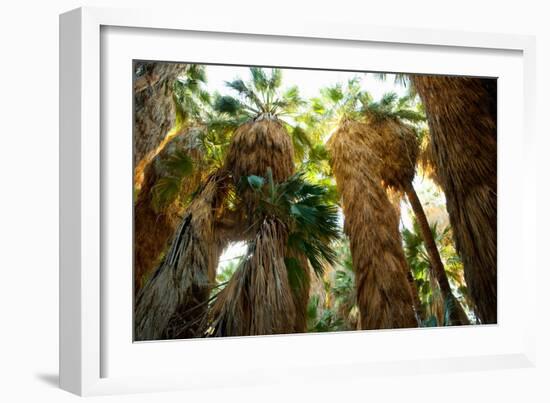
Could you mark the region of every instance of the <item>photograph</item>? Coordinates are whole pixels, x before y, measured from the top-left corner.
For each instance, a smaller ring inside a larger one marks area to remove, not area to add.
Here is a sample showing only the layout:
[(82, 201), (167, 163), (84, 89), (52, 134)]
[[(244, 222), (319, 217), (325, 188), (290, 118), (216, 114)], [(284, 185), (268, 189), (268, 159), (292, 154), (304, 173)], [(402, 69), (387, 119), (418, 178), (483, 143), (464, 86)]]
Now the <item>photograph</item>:
[(401, 329), (497, 325), (497, 78), (422, 74), (409, 72), (349, 71), (273, 66), (222, 65), (148, 60), (132, 60), (133, 145), (132, 205), (133, 219), (133, 342), (185, 339)]

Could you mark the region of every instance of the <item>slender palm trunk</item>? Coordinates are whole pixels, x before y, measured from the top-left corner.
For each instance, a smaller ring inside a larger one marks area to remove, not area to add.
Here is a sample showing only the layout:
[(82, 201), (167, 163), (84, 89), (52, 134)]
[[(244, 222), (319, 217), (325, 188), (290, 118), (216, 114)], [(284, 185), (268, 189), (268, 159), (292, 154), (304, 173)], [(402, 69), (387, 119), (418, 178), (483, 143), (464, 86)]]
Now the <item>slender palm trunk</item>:
[(467, 316), (459, 303), (456, 299), (453, 294), (432, 233), (423, 208), (416, 191), (411, 183), (406, 189), (406, 193), (413, 210), (417, 219), (430, 261), (431, 268), (437, 281), (443, 297), (445, 301), (449, 301), (451, 311), (449, 312), (451, 325), (465, 325), (470, 324)]
[(420, 299), (418, 289), (414, 280), (411, 270), (407, 270), (407, 279), (409, 283), (411, 289), (415, 311), (418, 318), (421, 321), (425, 319), (426, 315), (423, 305)]

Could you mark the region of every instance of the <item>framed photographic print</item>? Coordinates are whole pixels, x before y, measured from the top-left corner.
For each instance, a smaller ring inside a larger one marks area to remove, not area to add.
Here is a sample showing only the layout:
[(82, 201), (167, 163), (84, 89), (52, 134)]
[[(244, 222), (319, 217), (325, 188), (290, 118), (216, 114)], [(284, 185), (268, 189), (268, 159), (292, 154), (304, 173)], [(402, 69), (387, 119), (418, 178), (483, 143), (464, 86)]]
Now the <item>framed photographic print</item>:
[(534, 305), (534, 262), (526, 236), (535, 226), (529, 207), (533, 202), (522, 190), (534, 168), (529, 159), (532, 147), (533, 38), (520, 36), (383, 28), (310, 22), (301, 25), (201, 19), (182, 22), (173, 15), (149, 11), (84, 8), (61, 15), (60, 97), (61, 262), (60, 267), (60, 384), (66, 390), (85, 395), (323, 379), (331, 368), (341, 377), (384, 373), (393, 374), (530, 366), (535, 358), (531, 321), (518, 321)]

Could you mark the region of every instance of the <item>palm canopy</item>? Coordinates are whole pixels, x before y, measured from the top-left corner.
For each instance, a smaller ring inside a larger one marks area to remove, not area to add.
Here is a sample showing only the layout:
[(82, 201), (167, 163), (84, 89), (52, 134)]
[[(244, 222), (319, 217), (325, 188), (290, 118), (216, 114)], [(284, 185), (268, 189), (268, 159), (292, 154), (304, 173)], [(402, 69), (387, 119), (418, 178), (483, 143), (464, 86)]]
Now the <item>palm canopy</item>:
[(242, 179), (238, 189), (251, 188), (258, 198), (257, 208), (254, 213), (257, 220), (262, 220), (266, 217), (276, 219), (283, 223), (288, 232), (288, 247), (298, 254), (304, 254), (310, 262), (315, 273), (321, 275), (326, 264), (333, 264), (336, 257), (332, 243), (340, 237), (339, 218), (337, 206), (326, 200), (327, 189), (320, 185), (311, 183), (306, 180), (303, 172), (298, 172), (283, 182), (275, 183), (269, 169), (264, 177), (252, 175)]
[(391, 119), (397, 119), (412, 123), (417, 123), (425, 120), (424, 112), (421, 105), (417, 100), (415, 96), (407, 95), (400, 97), (394, 92), (386, 93), (376, 102), (369, 92), (361, 88), (359, 78), (356, 77), (348, 81), (346, 85), (340, 84), (321, 89), (321, 96), (312, 99), (309, 119), (315, 119), (320, 122), (336, 124), (343, 119), (362, 120), (366, 118), (374, 118), (378, 120)]
[(282, 123), (292, 139), (295, 160), (301, 163), (315, 143), (309, 138), (306, 126), (297, 119), (306, 103), (301, 97), (297, 86), (283, 88), (282, 70), (274, 68), (270, 70), (256, 67), (250, 67), (250, 80), (246, 81), (240, 78), (225, 82), (228, 88), (236, 92), (236, 96), (214, 94), (213, 109), (227, 119), (233, 119), (237, 126), (251, 120), (256, 121), (266, 118), (275, 119)]
[(265, 69), (257, 67), (250, 67), (251, 79), (247, 82), (239, 78), (232, 81), (227, 81), (226, 85), (237, 93), (238, 97), (227, 96), (218, 96), (215, 102), (215, 109), (219, 111), (234, 115), (238, 113), (243, 113), (254, 119), (264, 115), (270, 115), (278, 118), (295, 113), (304, 102), (300, 97), (297, 85), (284, 90), (281, 89), (282, 83), (282, 70), (273, 68), (269, 74)]
[(321, 89), (319, 96), (312, 98), (309, 103), (309, 108), (296, 119), (308, 128), (309, 135), (317, 141), (324, 141), (327, 136), (343, 117), (349, 117), (358, 118), (361, 105), (368, 102), (372, 99), (368, 92), (362, 90), (359, 77), (355, 77), (344, 83), (339, 83)]
[(416, 101), (415, 97), (408, 95), (400, 97), (394, 92), (390, 92), (384, 94), (379, 101), (375, 101), (363, 102), (360, 111), (363, 115), (376, 121), (382, 121), (388, 119), (394, 119), (414, 124), (426, 121), (425, 120), (425, 116), (423, 111)]
[[(205, 336), (213, 336), (286, 333), (305, 330), (305, 318), (309, 288), (308, 260), (316, 275), (321, 276), (325, 266), (335, 264), (334, 242), (339, 238), (338, 214), (335, 206), (323, 201), (324, 188), (307, 182), (301, 173), (294, 174), (282, 182), (275, 182), (272, 173), (269, 168), (264, 176), (250, 175), (241, 177), (237, 187), (237, 195), (255, 199), (251, 213), (255, 234), (247, 242), (247, 250), (222, 290), (213, 297), (205, 327)], [(306, 300), (300, 300), (305, 290)], [(304, 314), (303, 326), (299, 317)]]
[(385, 81), (390, 77), (388, 76), (393, 76), (394, 84), (409, 88), (409, 94), (413, 96), (416, 95), (414, 88), (412, 85), (409, 75), (404, 73), (390, 73), (378, 72), (376, 73), (369, 73), (379, 80)]
[(321, 89), (319, 96), (315, 97), (310, 100), (308, 108), (296, 117), (296, 121), (307, 127), (307, 136), (317, 142), (324, 143), (334, 129), (344, 120), (367, 121), (379, 122), (389, 119), (396, 120), (416, 127), (426, 120), (422, 105), (415, 96), (410, 94), (400, 98), (395, 92), (387, 92), (378, 100), (374, 100), (373, 96), (361, 87), (361, 80), (359, 76), (355, 76), (344, 83), (339, 83)]
[(205, 88), (207, 81), (205, 67), (201, 65), (190, 65), (183, 76), (179, 77), (174, 81), (173, 90), (174, 101), (176, 109), (176, 125), (189, 122), (200, 122), (204, 120), (205, 105), (210, 105), (210, 94)]

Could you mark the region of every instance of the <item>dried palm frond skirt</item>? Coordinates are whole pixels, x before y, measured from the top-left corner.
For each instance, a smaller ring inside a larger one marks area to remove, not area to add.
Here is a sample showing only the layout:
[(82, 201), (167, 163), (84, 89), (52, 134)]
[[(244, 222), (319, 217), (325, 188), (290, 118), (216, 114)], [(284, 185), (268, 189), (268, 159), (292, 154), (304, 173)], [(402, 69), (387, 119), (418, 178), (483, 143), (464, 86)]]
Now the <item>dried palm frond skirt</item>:
[(418, 323), (415, 313), (413, 296), (407, 276), (408, 270), (402, 246), (397, 212), (388, 198), (382, 182), (383, 163), (377, 155), (364, 144), (368, 139), (364, 132), (369, 129), (366, 124), (349, 120), (341, 123), (328, 142), (328, 149), (331, 155), (333, 171), (342, 200), (345, 219), (344, 230), (349, 237), (353, 263), (356, 275), (357, 300), (360, 312), (360, 326), (364, 329), (398, 328), (417, 327)]
[[(197, 148), (189, 147), (192, 137), (186, 132), (172, 138), (144, 169), (144, 179), (138, 194), (134, 209), (134, 293), (138, 294), (142, 286), (156, 266), (161, 253), (166, 249), (168, 242), (181, 220), (184, 202), (198, 187), (203, 178), (204, 172), (199, 165), (203, 155)], [(167, 162), (179, 152), (187, 153), (193, 161), (194, 165), (191, 174), (185, 177), (177, 183), (177, 194), (172, 201), (161, 206), (155, 206), (155, 186), (159, 184), (159, 181), (171, 179), (171, 174), (167, 169)]]
[(241, 263), (227, 285), (218, 295), (210, 313), (210, 327), (207, 331), (210, 336), (230, 336), (261, 335), (293, 333), (295, 329), (296, 317), (295, 303), (292, 290), (289, 281), (285, 261), (286, 230), (280, 221), (273, 219), (266, 218), (260, 226), (256, 237), (250, 246), (246, 257)]
[(154, 273), (150, 281), (146, 283), (137, 297), (135, 311), (135, 340), (154, 340), (172, 338), (197, 337), (201, 335), (200, 325), (206, 311), (210, 292), (215, 280), (216, 269), (221, 252), (225, 244), (223, 240), (217, 238), (214, 229), (217, 208), (224, 196), (220, 189), (225, 179), (224, 175), (214, 174), (207, 181), (200, 192), (189, 206), (173, 238), (169, 249), (163, 261)]
[(430, 156), (433, 160), (438, 180), (445, 193), (450, 221), (458, 252), (464, 262), (464, 275), (470, 296), (475, 305), (475, 310), (482, 323), (496, 323), (497, 317), (497, 139), (496, 116), (496, 80), (475, 78), (413, 75), (411, 79), (426, 109), (430, 131), (431, 145)]

